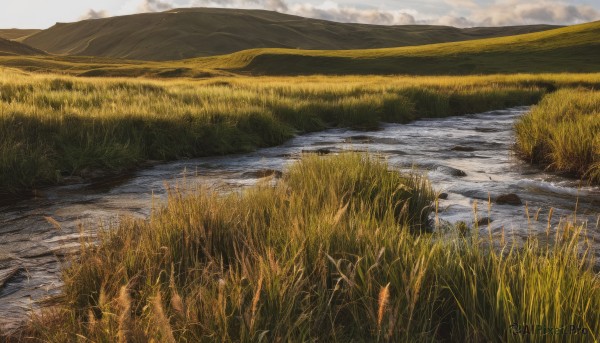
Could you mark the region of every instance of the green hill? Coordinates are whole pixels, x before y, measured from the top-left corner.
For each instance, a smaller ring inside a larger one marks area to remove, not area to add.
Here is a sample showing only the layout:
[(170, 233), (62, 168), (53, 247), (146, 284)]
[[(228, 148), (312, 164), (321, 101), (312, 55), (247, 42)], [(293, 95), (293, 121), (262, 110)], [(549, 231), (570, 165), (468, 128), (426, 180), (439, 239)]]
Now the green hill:
[(179, 9), (158, 13), (148, 13), (82, 21), (74, 23), (61, 23), (26, 38), (24, 43), (51, 53), (63, 55), (96, 56), (155, 61), (174, 60), (225, 54), (255, 48), (322, 49), (334, 50), (382, 48), (470, 40), (491, 37), (512, 35), (551, 29), (556, 27), (547, 25), (460, 29), (452, 27), (419, 25), (399, 26), (388, 26), (340, 23), (306, 18), (261, 10), (220, 9), (210, 8), (193, 8), (189, 9)]
[(0, 38), (2, 38), (10, 40), (20, 40), (35, 33), (42, 31), (38, 29), (0, 29)]
[(40, 72), (55, 72), (81, 76), (170, 77), (181, 77), (200, 78), (241, 74), (246, 75), (308, 75), (313, 74), (336, 75), (394, 74), (417, 75), (457, 75), (525, 73), (600, 72), (600, 21), (524, 35), (459, 42), (387, 49), (340, 50), (256, 49), (237, 52), (232, 54), (175, 61), (138, 61), (99, 57), (23, 56), (10, 56), (0, 57), (1, 66)]
[(186, 62), (199, 67), (231, 71), (239, 73), (260, 75), (337, 74), (395, 74), (450, 75), (504, 73), (533, 72), (600, 72), (600, 21), (540, 32), (507, 37), (399, 48), (337, 51), (323, 50), (255, 49), (222, 56), (195, 59)]
[(5, 56), (26, 55), (26, 56), (33, 55), (45, 55), (45, 52), (31, 47), (27, 45), (18, 42), (0, 38), (0, 56)]

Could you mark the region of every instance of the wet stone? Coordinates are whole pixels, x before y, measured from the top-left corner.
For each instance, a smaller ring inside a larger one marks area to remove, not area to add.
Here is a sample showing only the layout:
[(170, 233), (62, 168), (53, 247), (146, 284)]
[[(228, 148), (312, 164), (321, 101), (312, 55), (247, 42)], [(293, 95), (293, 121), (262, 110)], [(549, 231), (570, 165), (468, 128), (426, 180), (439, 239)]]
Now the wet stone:
[(484, 217), (479, 219), (474, 223), (478, 226), (485, 226), (493, 222), (493, 219), (489, 217)]
[(498, 196), (496, 199), (496, 203), (502, 205), (511, 205), (515, 206), (522, 205), (522, 201), (521, 200), (516, 194), (512, 193), (511, 194), (507, 194)]
[(464, 177), (468, 175), (463, 171), (459, 169), (451, 167), (445, 166), (441, 166), (437, 168), (437, 170), (446, 174), (457, 177)]

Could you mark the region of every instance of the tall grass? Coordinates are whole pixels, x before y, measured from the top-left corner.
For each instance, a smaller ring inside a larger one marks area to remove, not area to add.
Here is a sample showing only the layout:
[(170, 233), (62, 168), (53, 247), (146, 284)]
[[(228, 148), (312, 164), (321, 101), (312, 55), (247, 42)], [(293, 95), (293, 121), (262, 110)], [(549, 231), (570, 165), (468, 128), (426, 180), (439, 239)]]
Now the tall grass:
[(405, 78), (374, 78), (366, 77), (334, 79), (252, 78), (229, 78), (200, 81), (157, 81), (126, 79), (84, 79), (3, 72), (0, 79), (0, 193), (20, 191), (63, 180), (67, 176), (93, 177), (105, 172), (119, 172), (139, 165), (148, 160), (163, 160), (249, 151), (255, 148), (280, 144), (296, 133), (318, 130), (333, 126), (341, 126), (368, 129), (376, 128), (380, 121), (404, 122), (423, 117), (439, 117), (535, 103), (546, 90), (534, 84), (523, 84), (523, 78), (505, 82), (500, 78), (436, 81)]
[[(99, 245), (82, 245), (80, 257), (64, 272), (64, 293), (57, 308), (34, 320), (25, 336), (49, 342), (89, 341), (108, 342), (123, 336), (130, 342), (165, 341), (195, 342), (354, 341), (521, 341), (544, 340), (581, 341), (583, 329), (587, 340), (597, 340), (600, 332), (600, 281), (593, 269), (594, 263), (586, 242), (577, 235), (579, 229), (571, 226), (552, 234), (554, 245), (542, 244), (530, 237), (522, 246), (461, 233), (455, 230), (428, 232), (425, 224), (435, 197), (426, 179), (416, 176), (405, 176), (388, 169), (386, 163), (368, 155), (344, 154), (325, 157), (309, 155), (290, 168), (275, 187), (259, 185), (240, 194), (218, 195), (205, 190), (190, 192), (173, 189), (167, 206), (155, 212), (148, 221), (126, 221), (102, 234)], [(579, 327), (578, 335), (542, 335), (536, 325), (552, 328)], [(518, 333), (514, 323), (532, 325), (530, 335)], [(489, 250), (493, 242), (500, 250)]]
[(541, 103), (534, 108), (516, 124), (517, 150), (523, 157), (530, 161), (544, 166), (551, 170), (567, 173), (580, 177), (588, 178), (593, 183), (600, 183), (600, 91), (576, 89), (577, 90), (561, 90), (544, 98)]

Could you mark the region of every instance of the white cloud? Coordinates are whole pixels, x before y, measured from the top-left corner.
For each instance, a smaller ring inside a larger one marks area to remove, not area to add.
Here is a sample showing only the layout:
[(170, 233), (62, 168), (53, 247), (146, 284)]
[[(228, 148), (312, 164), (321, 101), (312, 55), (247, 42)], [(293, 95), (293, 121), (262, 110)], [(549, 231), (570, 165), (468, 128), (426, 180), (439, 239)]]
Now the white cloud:
[(173, 6), (170, 2), (158, 0), (144, 0), (139, 6), (138, 8), (140, 12), (158, 12), (165, 11), (169, 10), (173, 8)]
[(467, 9), (471, 9), (480, 7), (479, 6), (475, 0), (444, 0), (444, 2), (454, 8)]
[(507, 1), (498, 1), (488, 8), (478, 8), (472, 12), (472, 17), (474, 21), (484, 26), (498, 26), (511, 25), (534, 24), (544, 23), (551, 24), (574, 24), (592, 21), (600, 19), (600, 12), (596, 11), (593, 7), (585, 5), (574, 5), (568, 4), (558, 1), (551, 1), (547, 0), (526, 2), (513, 0)]
[(425, 20), (424, 22), (427, 24), (431, 24), (447, 26), (460, 27), (470, 27), (477, 26), (477, 24), (470, 20), (464, 17), (447, 15), (434, 19)]
[(259, 9), (263, 9), (275, 11), (282, 12), (284, 13), (288, 11), (288, 4), (283, 0), (191, 0), (186, 7), (206, 7), (229, 8)]
[(402, 25), (415, 24), (415, 11), (401, 10), (386, 10), (365, 8), (366, 9), (349, 6), (340, 6), (336, 3), (331, 1), (327, 1), (321, 5), (317, 6), (310, 4), (300, 4), (289, 6), (289, 11), (288, 13), (306, 17), (342, 22), (362, 23), (367, 24), (392, 25)]
[(93, 9), (89, 9), (88, 11), (79, 18), (80, 20), (97, 19), (104, 18), (108, 16), (108, 14), (106, 11), (102, 10), (97, 11)]
[(288, 10), (288, 6), (286, 2), (282, 0), (265, 0), (264, 4), (264, 8), (268, 10), (271, 10), (281, 12), (287, 12)]
[[(495, 0), (490, 4), (483, 5), (479, 0), (440, 0), (442, 6), (449, 6), (450, 8), (446, 15), (434, 17), (411, 9), (391, 9), (375, 7), (361, 7), (346, 5), (330, 0), (318, 5), (308, 2), (301, 2), (289, 0), (142, 0), (137, 7), (137, 12), (154, 12), (170, 10), (175, 7), (210, 7), (256, 9), (266, 9), (299, 16), (342, 22), (388, 25), (427, 24), (461, 27), (517, 25), (536, 24), (573, 24), (591, 21), (600, 20), (600, 12), (591, 6), (568, 4), (559, 0)], [(91, 18), (105, 16), (106, 12), (90, 10), (84, 17)]]

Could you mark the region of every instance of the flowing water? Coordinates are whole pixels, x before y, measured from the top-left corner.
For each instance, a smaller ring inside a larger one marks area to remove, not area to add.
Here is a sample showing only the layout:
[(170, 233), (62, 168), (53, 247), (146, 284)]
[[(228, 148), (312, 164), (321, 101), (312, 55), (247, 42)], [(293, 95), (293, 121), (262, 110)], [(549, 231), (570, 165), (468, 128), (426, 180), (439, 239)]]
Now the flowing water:
[[(93, 235), (99, 221), (114, 222), (121, 215), (147, 217), (154, 202), (160, 203), (166, 197), (165, 182), (172, 184), (185, 178), (187, 183), (201, 183), (228, 191), (253, 185), (262, 177), (275, 171), (282, 171), (307, 151), (326, 153), (347, 150), (359, 150), (382, 154), (394, 169), (426, 173), (437, 191), (447, 193), (447, 199), (439, 202), (438, 219), (449, 222), (464, 221), (472, 225), (474, 216), (473, 203), (478, 203), (479, 218), (488, 217), (493, 221), (480, 229), (497, 233), (502, 230), (514, 236), (524, 237), (530, 232), (545, 232), (549, 211), (553, 208), (552, 223), (567, 218), (572, 219), (575, 208), (578, 221), (587, 222), (588, 236), (597, 241), (600, 237), (598, 222), (600, 214), (600, 188), (579, 185), (576, 181), (543, 172), (520, 161), (511, 154), (514, 121), (528, 109), (522, 107), (467, 116), (417, 121), (410, 124), (385, 124), (380, 131), (362, 132), (343, 129), (335, 129), (299, 136), (281, 146), (259, 150), (250, 154), (194, 159), (158, 165), (120, 178), (96, 183), (56, 187), (46, 190), (36, 198), (21, 201), (0, 208), (0, 324), (10, 328), (25, 318), (28, 311), (39, 308), (38, 300), (60, 292), (60, 270), (66, 257), (77, 251), (81, 235)], [(517, 206), (495, 204), (488, 210), (488, 200), (507, 193), (517, 194), (525, 205)]]

